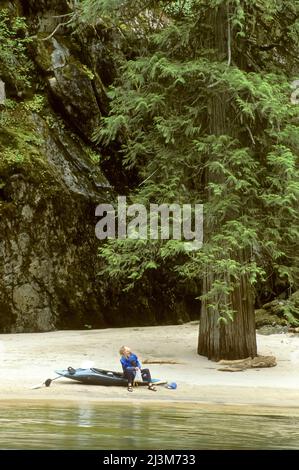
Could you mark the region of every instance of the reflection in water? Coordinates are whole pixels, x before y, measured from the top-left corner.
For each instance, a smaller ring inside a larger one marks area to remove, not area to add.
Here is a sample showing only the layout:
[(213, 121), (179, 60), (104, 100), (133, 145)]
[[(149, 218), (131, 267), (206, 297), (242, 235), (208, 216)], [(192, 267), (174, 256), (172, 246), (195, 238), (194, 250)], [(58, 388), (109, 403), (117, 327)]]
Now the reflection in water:
[(22, 407), (2, 404), (0, 412), (0, 449), (179, 449), (299, 449), (299, 410), (280, 409), (280, 411), (260, 408), (244, 408), (218, 405), (206, 407), (198, 404), (182, 406), (129, 404), (123, 405), (112, 403), (97, 405), (84, 403), (76, 407), (67, 407), (62, 405), (28, 404)]

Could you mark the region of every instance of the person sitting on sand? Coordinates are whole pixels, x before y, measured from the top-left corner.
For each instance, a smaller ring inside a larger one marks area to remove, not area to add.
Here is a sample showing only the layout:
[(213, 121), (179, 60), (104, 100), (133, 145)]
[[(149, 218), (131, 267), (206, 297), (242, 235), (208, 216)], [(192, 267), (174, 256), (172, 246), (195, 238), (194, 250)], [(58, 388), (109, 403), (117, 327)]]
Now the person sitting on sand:
[(148, 382), (148, 389), (152, 391), (156, 391), (156, 389), (153, 385), (149, 369), (142, 369), (140, 363), (136, 354), (132, 353), (131, 349), (126, 346), (122, 346), (119, 352), (121, 356), (120, 362), (121, 362), (124, 374), (124, 376), (128, 381), (128, 391), (133, 392), (133, 384), (137, 371), (140, 370), (142, 378), (145, 382)]

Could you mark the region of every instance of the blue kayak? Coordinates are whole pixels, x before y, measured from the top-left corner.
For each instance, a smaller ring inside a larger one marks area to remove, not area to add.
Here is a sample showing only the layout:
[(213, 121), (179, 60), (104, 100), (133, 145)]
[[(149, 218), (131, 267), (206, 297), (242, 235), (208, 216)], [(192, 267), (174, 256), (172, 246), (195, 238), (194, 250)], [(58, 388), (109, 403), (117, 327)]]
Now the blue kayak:
[[(117, 372), (106, 370), (94, 368), (90, 368), (86, 369), (80, 368), (76, 369), (69, 367), (65, 370), (58, 370), (54, 371), (59, 375), (85, 384), (95, 385), (116, 386), (127, 386), (127, 381), (121, 372)], [(146, 385), (149, 383), (145, 381), (136, 382), (141, 385)], [(158, 379), (151, 380), (156, 383), (161, 381)]]

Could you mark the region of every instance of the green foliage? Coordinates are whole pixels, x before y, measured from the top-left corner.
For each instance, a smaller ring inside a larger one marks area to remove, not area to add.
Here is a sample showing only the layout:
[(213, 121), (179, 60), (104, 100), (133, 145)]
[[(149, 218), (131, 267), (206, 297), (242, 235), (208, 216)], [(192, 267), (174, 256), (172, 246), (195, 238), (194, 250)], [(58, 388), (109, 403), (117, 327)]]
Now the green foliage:
[(45, 105), (45, 98), (43, 95), (35, 94), (31, 100), (29, 100), (25, 101), (24, 106), (24, 108), (28, 111), (39, 113), (42, 111)]
[(96, 152), (89, 147), (86, 147), (86, 152), (92, 162), (97, 165), (100, 163), (101, 157), (99, 153), (97, 152)]
[[(154, 258), (157, 254), (159, 243), (149, 242), (146, 240), (140, 240), (128, 239), (126, 240), (118, 240), (114, 242), (109, 242), (101, 249), (101, 257), (109, 264), (109, 278), (117, 285), (125, 291), (130, 290), (136, 283), (136, 282), (141, 280), (148, 270), (157, 268)], [(103, 267), (103, 274), (106, 273), (106, 267)], [(117, 244), (117, 249), (115, 249)]]
[(128, 0), (123, 1), (119, 0), (83, 0), (78, 7), (79, 13), (74, 18), (75, 25), (80, 28), (85, 23), (95, 26), (100, 24), (106, 28), (112, 28), (129, 38), (131, 35), (135, 36), (135, 34), (144, 35), (146, 30), (150, 26), (150, 22), (146, 15), (144, 15), (144, 0)]
[(16, 101), (7, 98), (4, 103), (4, 107), (7, 109), (12, 109), (10, 110), (16, 109), (17, 105)]
[(293, 326), (299, 326), (299, 308), (296, 304), (294, 300), (295, 299), (289, 298), (282, 306), (283, 316), (287, 319), (288, 323)]
[(32, 122), (28, 116), (28, 112), (24, 107), (22, 103), (18, 103), (11, 100), (6, 100), (4, 110), (0, 111), (0, 174), (3, 175), (10, 173), (10, 170), (16, 167), (21, 168), (31, 168), (36, 171), (39, 164), (43, 165), (40, 155), (40, 147), (43, 142), (39, 135), (37, 135)]
[(1, 46), (0, 51), (0, 73), (3, 79), (11, 83), (18, 90), (30, 86), (30, 73), (32, 69), (32, 64), (26, 54), (26, 50), (27, 44), (31, 42), (31, 39), (25, 35), (27, 35), (27, 28), (24, 17), (10, 17), (8, 11), (4, 9), (0, 9), (0, 42)]
[[(299, 52), (298, 27), (299, 1), (265, 0), (200, 0), (190, 2), (141, 2), (140, 7), (146, 6), (169, 16), (157, 28), (147, 29), (148, 48), (137, 57), (123, 64), (118, 82), (110, 90), (111, 107), (109, 117), (104, 117), (94, 134), (95, 141), (104, 145), (120, 142), (124, 166), (135, 169), (144, 183), (131, 196), (133, 201), (147, 205), (151, 202), (204, 203), (206, 240), (202, 249), (196, 252), (184, 252), (182, 242), (109, 241), (100, 251), (104, 267), (101, 273), (110, 276), (127, 290), (145, 276), (151, 260), (156, 266), (165, 267), (176, 273), (178, 281), (187, 283), (202, 278), (209, 272), (215, 280), (210, 291), (203, 296), (219, 311), (221, 322), (232, 318), (234, 313), (226, 299), (245, 277), (253, 286), (265, 280), (272, 270), (294, 288), (298, 282), (298, 201), (299, 107), (290, 103), (290, 84), (298, 67)], [(230, 38), (220, 54), (215, 45), (214, 31), (209, 21), (223, 5)], [(91, 2), (87, 0), (82, 4), (100, 8), (114, 25), (116, 12), (118, 22), (129, 14), (130, 2)], [(226, 131), (223, 135), (211, 132), (211, 124), (222, 108), (225, 113)], [(186, 7), (182, 16), (177, 15), (177, 8), (184, 3)], [(149, 10), (144, 8), (139, 15), (149, 16)], [(239, 252), (244, 253), (244, 258), (240, 260)]]
[(94, 78), (94, 73), (84, 64), (81, 66), (83, 70), (90, 80), (93, 80)]
[(20, 164), (24, 162), (25, 158), (24, 154), (20, 152), (20, 151), (16, 149), (8, 148), (2, 154), (2, 158), (5, 159), (8, 164), (13, 164), (15, 163)]

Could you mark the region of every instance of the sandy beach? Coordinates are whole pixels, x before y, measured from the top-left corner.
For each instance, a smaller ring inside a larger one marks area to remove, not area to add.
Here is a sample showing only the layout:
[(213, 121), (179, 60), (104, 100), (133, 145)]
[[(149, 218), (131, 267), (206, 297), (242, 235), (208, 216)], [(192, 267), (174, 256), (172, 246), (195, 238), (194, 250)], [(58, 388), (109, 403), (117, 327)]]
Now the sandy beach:
[[(0, 400), (11, 400), (84, 401), (93, 402), (114, 401), (180, 403), (202, 403), (292, 407), (299, 403), (299, 335), (287, 333), (266, 336), (257, 334), (258, 353), (262, 355), (274, 355), (277, 359), (277, 366), (272, 368), (250, 369), (240, 372), (226, 372), (218, 371), (219, 365), (196, 354), (198, 327), (197, 321), (182, 325), (124, 328), (78, 331), (60, 331), (45, 333), (5, 334), (0, 335), (0, 351), (2, 362), (0, 373)], [(88, 386), (63, 378), (52, 383), (50, 387), (31, 390), (32, 385), (41, 383), (48, 378), (55, 378), (55, 369), (64, 369), (70, 366), (75, 368), (84, 366), (88, 362), (92, 362), (95, 367), (120, 371), (120, 366), (118, 350), (122, 344), (129, 345), (142, 361), (163, 361), (163, 364), (154, 363), (145, 365), (151, 369), (153, 377), (176, 382), (178, 386), (176, 390), (170, 390), (161, 385), (155, 393), (148, 391), (146, 387), (137, 387), (132, 394), (122, 387)]]

